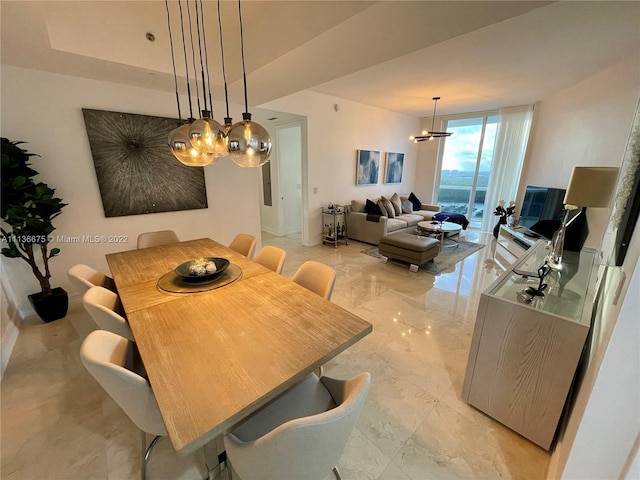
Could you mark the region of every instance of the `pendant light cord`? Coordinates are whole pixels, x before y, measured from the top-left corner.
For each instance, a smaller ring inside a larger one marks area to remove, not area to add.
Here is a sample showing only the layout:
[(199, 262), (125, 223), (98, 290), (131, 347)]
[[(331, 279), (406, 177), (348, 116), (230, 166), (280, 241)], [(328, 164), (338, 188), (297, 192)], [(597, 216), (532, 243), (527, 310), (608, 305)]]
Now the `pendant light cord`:
[(176, 68), (175, 63), (173, 42), (170, 18), (170, 13), (168, 4), (168, 0), (165, 0), (165, 4), (167, 16), (168, 31), (169, 35), (171, 55), (172, 65), (174, 77), (174, 82), (176, 99), (178, 115), (180, 123), (182, 123), (181, 111), (180, 106)]
[(248, 107), (247, 90), (247, 86), (245, 66), (244, 48), (243, 31), (243, 27), (241, 7), (241, 0), (238, 0), (238, 7), (239, 17), (240, 31), (241, 49), (241, 53), (243, 76), (244, 89), (245, 109), (245, 114), (249, 115)]
[(225, 98), (226, 109), (226, 113), (225, 124), (226, 122), (226, 118), (230, 118), (229, 111), (228, 91), (227, 84), (225, 64), (224, 50), (223, 43), (223, 33), (222, 28), (221, 17), (220, 0), (218, 0), (217, 3), (218, 17), (219, 29), (220, 45), (222, 65), (222, 73), (223, 77)]
[(193, 0), (196, 8), (196, 20), (198, 40), (198, 44), (199, 54), (201, 69), (201, 77), (203, 88), (203, 92), (204, 110), (211, 112), (207, 106), (207, 96), (205, 79), (204, 70), (204, 66), (202, 54), (202, 41), (201, 34), (200, 17), (198, 5), (198, 0)]
[(192, 23), (191, 12), (188, 0), (187, 1), (187, 8), (189, 23), (189, 33), (191, 46), (192, 62), (194, 71), (194, 75), (196, 92), (196, 100), (198, 112), (202, 111), (201, 110), (199, 94), (199, 88), (197, 78), (195, 51), (193, 39), (193, 34)]
[(179, 9), (182, 35), (182, 42), (184, 55), (185, 65), (185, 69), (187, 84), (187, 92), (189, 99), (189, 103), (190, 119), (193, 119), (193, 114), (191, 97), (189, 76), (188, 69), (188, 65), (186, 49), (185, 37), (183, 19), (183, 13), (181, 0), (178, 0)]
[(213, 111), (212, 92), (210, 80), (210, 74), (208, 62), (208, 54), (206, 37), (206, 33), (204, 17), (204, 10), (202, 0), (200, 0), (200, 8), (202, 19), (202, 28), (204, 48), (205, 60), (205, 66), (207, 77), (207, 82), (209, 93), (210, 117), (213, 118)]
[(437, 100), (438, 102), (439, 97), (435, 97), (433, 98), (434, 102), (434, 110), (432, 120), (432, 125), (431, 132), (434, 132), (434, 126), (436, 110)]

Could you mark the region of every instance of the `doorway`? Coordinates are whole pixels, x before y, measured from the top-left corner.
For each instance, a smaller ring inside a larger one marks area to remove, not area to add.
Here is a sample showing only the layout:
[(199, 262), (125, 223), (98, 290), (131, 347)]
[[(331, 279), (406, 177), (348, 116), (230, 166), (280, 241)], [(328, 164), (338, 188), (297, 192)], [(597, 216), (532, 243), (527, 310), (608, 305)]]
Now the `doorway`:
[(264, 165), (261, 174), (261, 227), (262, 231), (279, 237), (286, 236), (294, 236), (302, 242), (303, 222), (303, 122), (297, 120), (279, 124), (272, 125), (269, 129), (273, 143), (273, 148), (270, 162)]

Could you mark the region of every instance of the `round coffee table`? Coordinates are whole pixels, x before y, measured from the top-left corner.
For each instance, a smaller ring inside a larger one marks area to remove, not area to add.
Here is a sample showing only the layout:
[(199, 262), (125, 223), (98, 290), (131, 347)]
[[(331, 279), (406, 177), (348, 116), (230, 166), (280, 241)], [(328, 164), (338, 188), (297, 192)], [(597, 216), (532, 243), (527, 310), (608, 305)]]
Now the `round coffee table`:
[[(459, 235), (462, 229), (462, 226), (458, 224), (450, 222), (426, 221), (422, 221), (417, 223), (417, 232), (419, 235), (432, 236), (436, 238), (440, 241), (440, 248), (447, 247), (457, 247), (459, 244)], [(444, 239), (450, 240), (452, 242), (445, 245)]]

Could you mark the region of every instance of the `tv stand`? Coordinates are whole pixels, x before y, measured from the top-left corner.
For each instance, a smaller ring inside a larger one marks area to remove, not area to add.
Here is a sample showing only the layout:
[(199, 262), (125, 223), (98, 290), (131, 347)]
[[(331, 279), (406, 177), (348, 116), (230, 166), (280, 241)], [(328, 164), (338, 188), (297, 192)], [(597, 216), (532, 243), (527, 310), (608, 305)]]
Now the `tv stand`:
[(536, 244), (537, 239), (529, 237), (524, 233), (529, 230), (524, 227), (509, 227), (505, 225), (501, 225), (500, 231), (498, 235), (496, 249), (496, 260), (500, 261), (504, 268), (508, 268), (530, 248)]

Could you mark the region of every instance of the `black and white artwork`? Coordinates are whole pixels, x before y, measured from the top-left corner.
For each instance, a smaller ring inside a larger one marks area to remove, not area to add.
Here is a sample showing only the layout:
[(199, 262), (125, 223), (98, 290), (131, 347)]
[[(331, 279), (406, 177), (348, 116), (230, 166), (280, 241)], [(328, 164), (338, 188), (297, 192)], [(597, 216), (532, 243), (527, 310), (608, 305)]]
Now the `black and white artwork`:
[(403, 167), (404, 159), (404, 153), (396, 153), (388, 152), (386, 156), (386, 163), (385, 184), (398, 184), (402, 182)]
[(168, 135), (178, 124), (177, 119), (98, 110), (82, 109), (104, 211), (106, 217), (112, 217), (207, 208), (207, 201), (203, 167), (189, 167), (182, 164), (173, 156), (167, 144)]
[(358, 150), (357, 155), (357, 164), (356, 185), (374, 185), (378, 183), (380, 162), (380, 151), (364, 150)]

